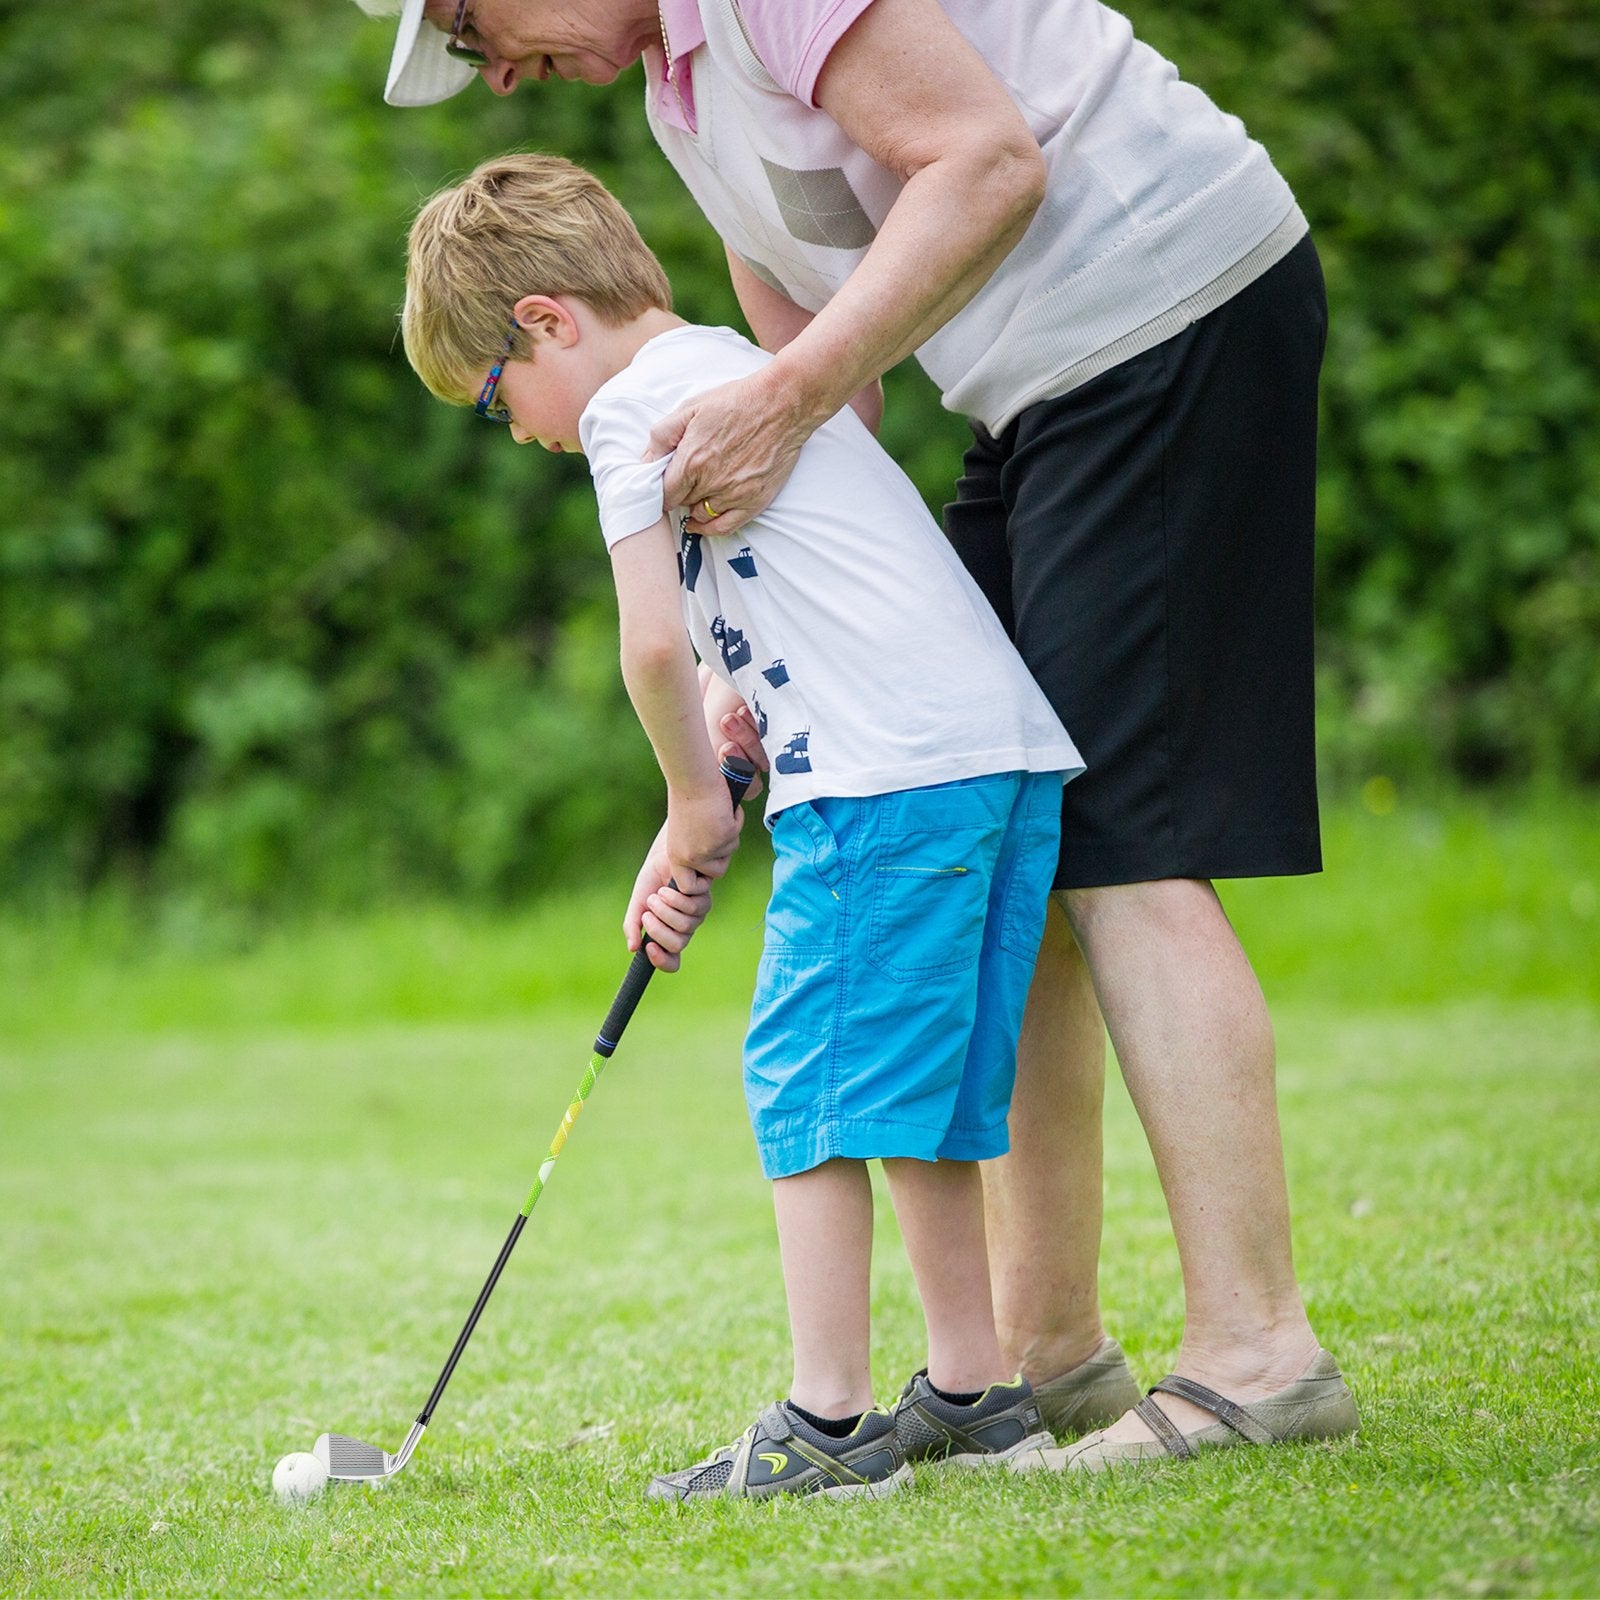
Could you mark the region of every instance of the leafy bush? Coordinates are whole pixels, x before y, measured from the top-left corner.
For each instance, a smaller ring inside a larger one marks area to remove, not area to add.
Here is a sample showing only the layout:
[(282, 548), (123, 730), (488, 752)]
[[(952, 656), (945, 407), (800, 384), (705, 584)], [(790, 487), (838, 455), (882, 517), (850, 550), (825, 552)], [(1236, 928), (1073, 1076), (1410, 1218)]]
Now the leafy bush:
[[(267, 22), (257, 6), (180, 6), (171, 28), (121, 22), (113, 5), (80, 6), (66, 37), (85, 58), (40, 76), (30, 64), (55, 57), (61, 24), (39, 12), (12, 26), (4, 99), (5, 249), (0, 259), (6, 473), (0, 485), (0, 858), (10, 880), (90, 880), (128, 867), (251, 901), (296, 886), (343, 898), (394, 884), (509, 892), (567, 873), (597, 839), (648, 832), (653, 766), (617, 683), (608, 573), (582, 468), (508, 448), (504, 433), (435, 404), (412, 378), (395, 339), (405, 226), (420, 197), (486, 151), (526, 140), (529, 105), (473, 96), (455, 116), (402, 116), (374, 103), (386, 41), (352, 9), (300, 3)], [(649, 135), (602, 96), (571, 95), (554, 104), (542, 131), (626, 182)], [(696, 242), (721, 279), (714, 239)]]
[[(650, 832), (659, 784), (616, 677), (613, 607), (585, 475), (431, 401), (411, 376), (395, 339), (405, 225), (419, 198), (493, 150), (537, 143), (586, 161), (616, 188), (666, 262), (686, 315), (735, 321), (718, 245), (648, 140), (633, 73), (615, 88), (466, 96), (437, 111), (397, 113), (378, 102), (389, 34), (342, 0), (175, 0), (156, 22), (105, 0), (81, 0), (64, 15), (36, 7), (8, 19), (0, 75), (0, 674), (0, 883), (13, 890), (126, 877), (264, 904), (291, 894), (346, 901), (397, 888), (521, 895)], [(1441, 765), (1462, 773), (1600, 776), (1600, 449), (1593, 428), (1600, 321), (1597, 42), (1592, 12), (1547, 0), (1507, 16), (1428, 1), (1399, 13), (1389, 0), (1175, 3), (1135, 8), (1139, 28), (1263, 137), (1296, 187), (1322, 246), (1335, 311), (1327, 374), (1321, 599), (1325, 747), (1335, 773)], [(916, 374), (894, 373), (886, 439), (935, 504), (947, 495), (963, 433)]]

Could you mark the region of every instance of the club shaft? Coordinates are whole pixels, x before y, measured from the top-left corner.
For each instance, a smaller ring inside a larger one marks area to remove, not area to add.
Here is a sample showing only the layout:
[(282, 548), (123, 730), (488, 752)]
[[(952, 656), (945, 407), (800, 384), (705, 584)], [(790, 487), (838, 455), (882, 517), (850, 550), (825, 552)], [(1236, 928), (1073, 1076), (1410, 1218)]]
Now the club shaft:
[(573, 1126), (605, 1065), (605, 1058), (595, 1054), (554, 1136), (524, 1205), (513, 1224), (494, 1264), (483, 1285), (418, 1421), (426, 1427), (491, 1295)]
[[(643, 947), (635, 955), (595, 1043), (589, 1066), (558, 1128), (523, 1207), (514, 1222), (422, 1411), (416, 1422), (426, 1428), (436, 1408), (526, 1224), (568, 1136), (610, 1055), (616, 1048), (655, 970)], [(733, 804), (737, 808), (754, 777), (754, 769), (732, 757), (720, 767)]]
[(428, 1399), (417, 1420), (423, 1427), (427, 1426), (503, 1270), (527, 1221), (527, 1212), (517, 1216)]

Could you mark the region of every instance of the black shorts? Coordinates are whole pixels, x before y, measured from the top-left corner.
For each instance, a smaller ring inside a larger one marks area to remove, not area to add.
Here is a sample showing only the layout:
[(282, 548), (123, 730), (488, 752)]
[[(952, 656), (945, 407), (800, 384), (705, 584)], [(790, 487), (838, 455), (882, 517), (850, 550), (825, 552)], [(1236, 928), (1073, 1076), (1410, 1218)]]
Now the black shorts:
[(1087, 771), (1065, 788), (1058, 889), (1175, 878), (1226, 878), (1315, 872), (1321, 867), (1314, 743), (1313, 582), (1317, 384), (1326, 333), (1326, 304), (1320, 264), (1309, 236), (1261, 278), (1183, 332), (1060, 397), (1029, 408), (996, 438), (976, 424), (954, 504), (946, 508), (946, 533), (995, 608), (1085, 757)]

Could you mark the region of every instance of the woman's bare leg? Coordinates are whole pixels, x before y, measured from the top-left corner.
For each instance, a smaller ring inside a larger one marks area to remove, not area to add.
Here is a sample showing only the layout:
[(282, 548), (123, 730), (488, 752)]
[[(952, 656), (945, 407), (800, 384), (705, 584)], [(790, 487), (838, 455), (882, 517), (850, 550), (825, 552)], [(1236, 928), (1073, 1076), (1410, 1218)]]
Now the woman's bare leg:
[[(1238, 1401), (1260, 1398), (1298, 1378), (1317, 1350), (1294, 1274), (1286, 1182), (1276, 1102), (1274, 1039), (1259, 983), (1209, 882), (1169, 880), (1067, 893), (1068, 916), (1086, 957), (1125, 1081), (1149, 1140), (1173, 1224), (1185, 1288), (1185, 1332), (1176, 1370)], [(1181, 1428), (1200, 1427), (1215, 1419), (1176, 1397), (1162, 1395), (1159, 1404)], [(1109, 1431), (1113, 1439), (1149, 1438), (1149, 1430), (1131, 1413)]]
[(1097, 1294), (1102, 1215), (1102, 1124), (1105, 1072), (1105, 1031), (1087, 968), (1062, 909), (1053, 898), (1019, 1043), (1017, 1078), (1009, 1120), (1011, 1153), (983, 1165), (996, 1328), (1006, 1366), (1038, 1383), (1055, 1378), (1089, 1358), (1104, 1337)]

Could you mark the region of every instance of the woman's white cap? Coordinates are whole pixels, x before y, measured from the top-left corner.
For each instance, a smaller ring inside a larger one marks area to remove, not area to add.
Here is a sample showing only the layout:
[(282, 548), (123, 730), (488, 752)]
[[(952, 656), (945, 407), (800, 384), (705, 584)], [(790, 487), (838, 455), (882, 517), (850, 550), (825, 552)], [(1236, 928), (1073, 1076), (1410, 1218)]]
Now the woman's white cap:
[(436, 104), (460, 92), (478, 75), (474, 67), (447, 54), (445, 32), (424, 21), (425, 0), (356, 0), (369, 15), (400, 15), (383, 99), (390, 105), (412, 107)]

